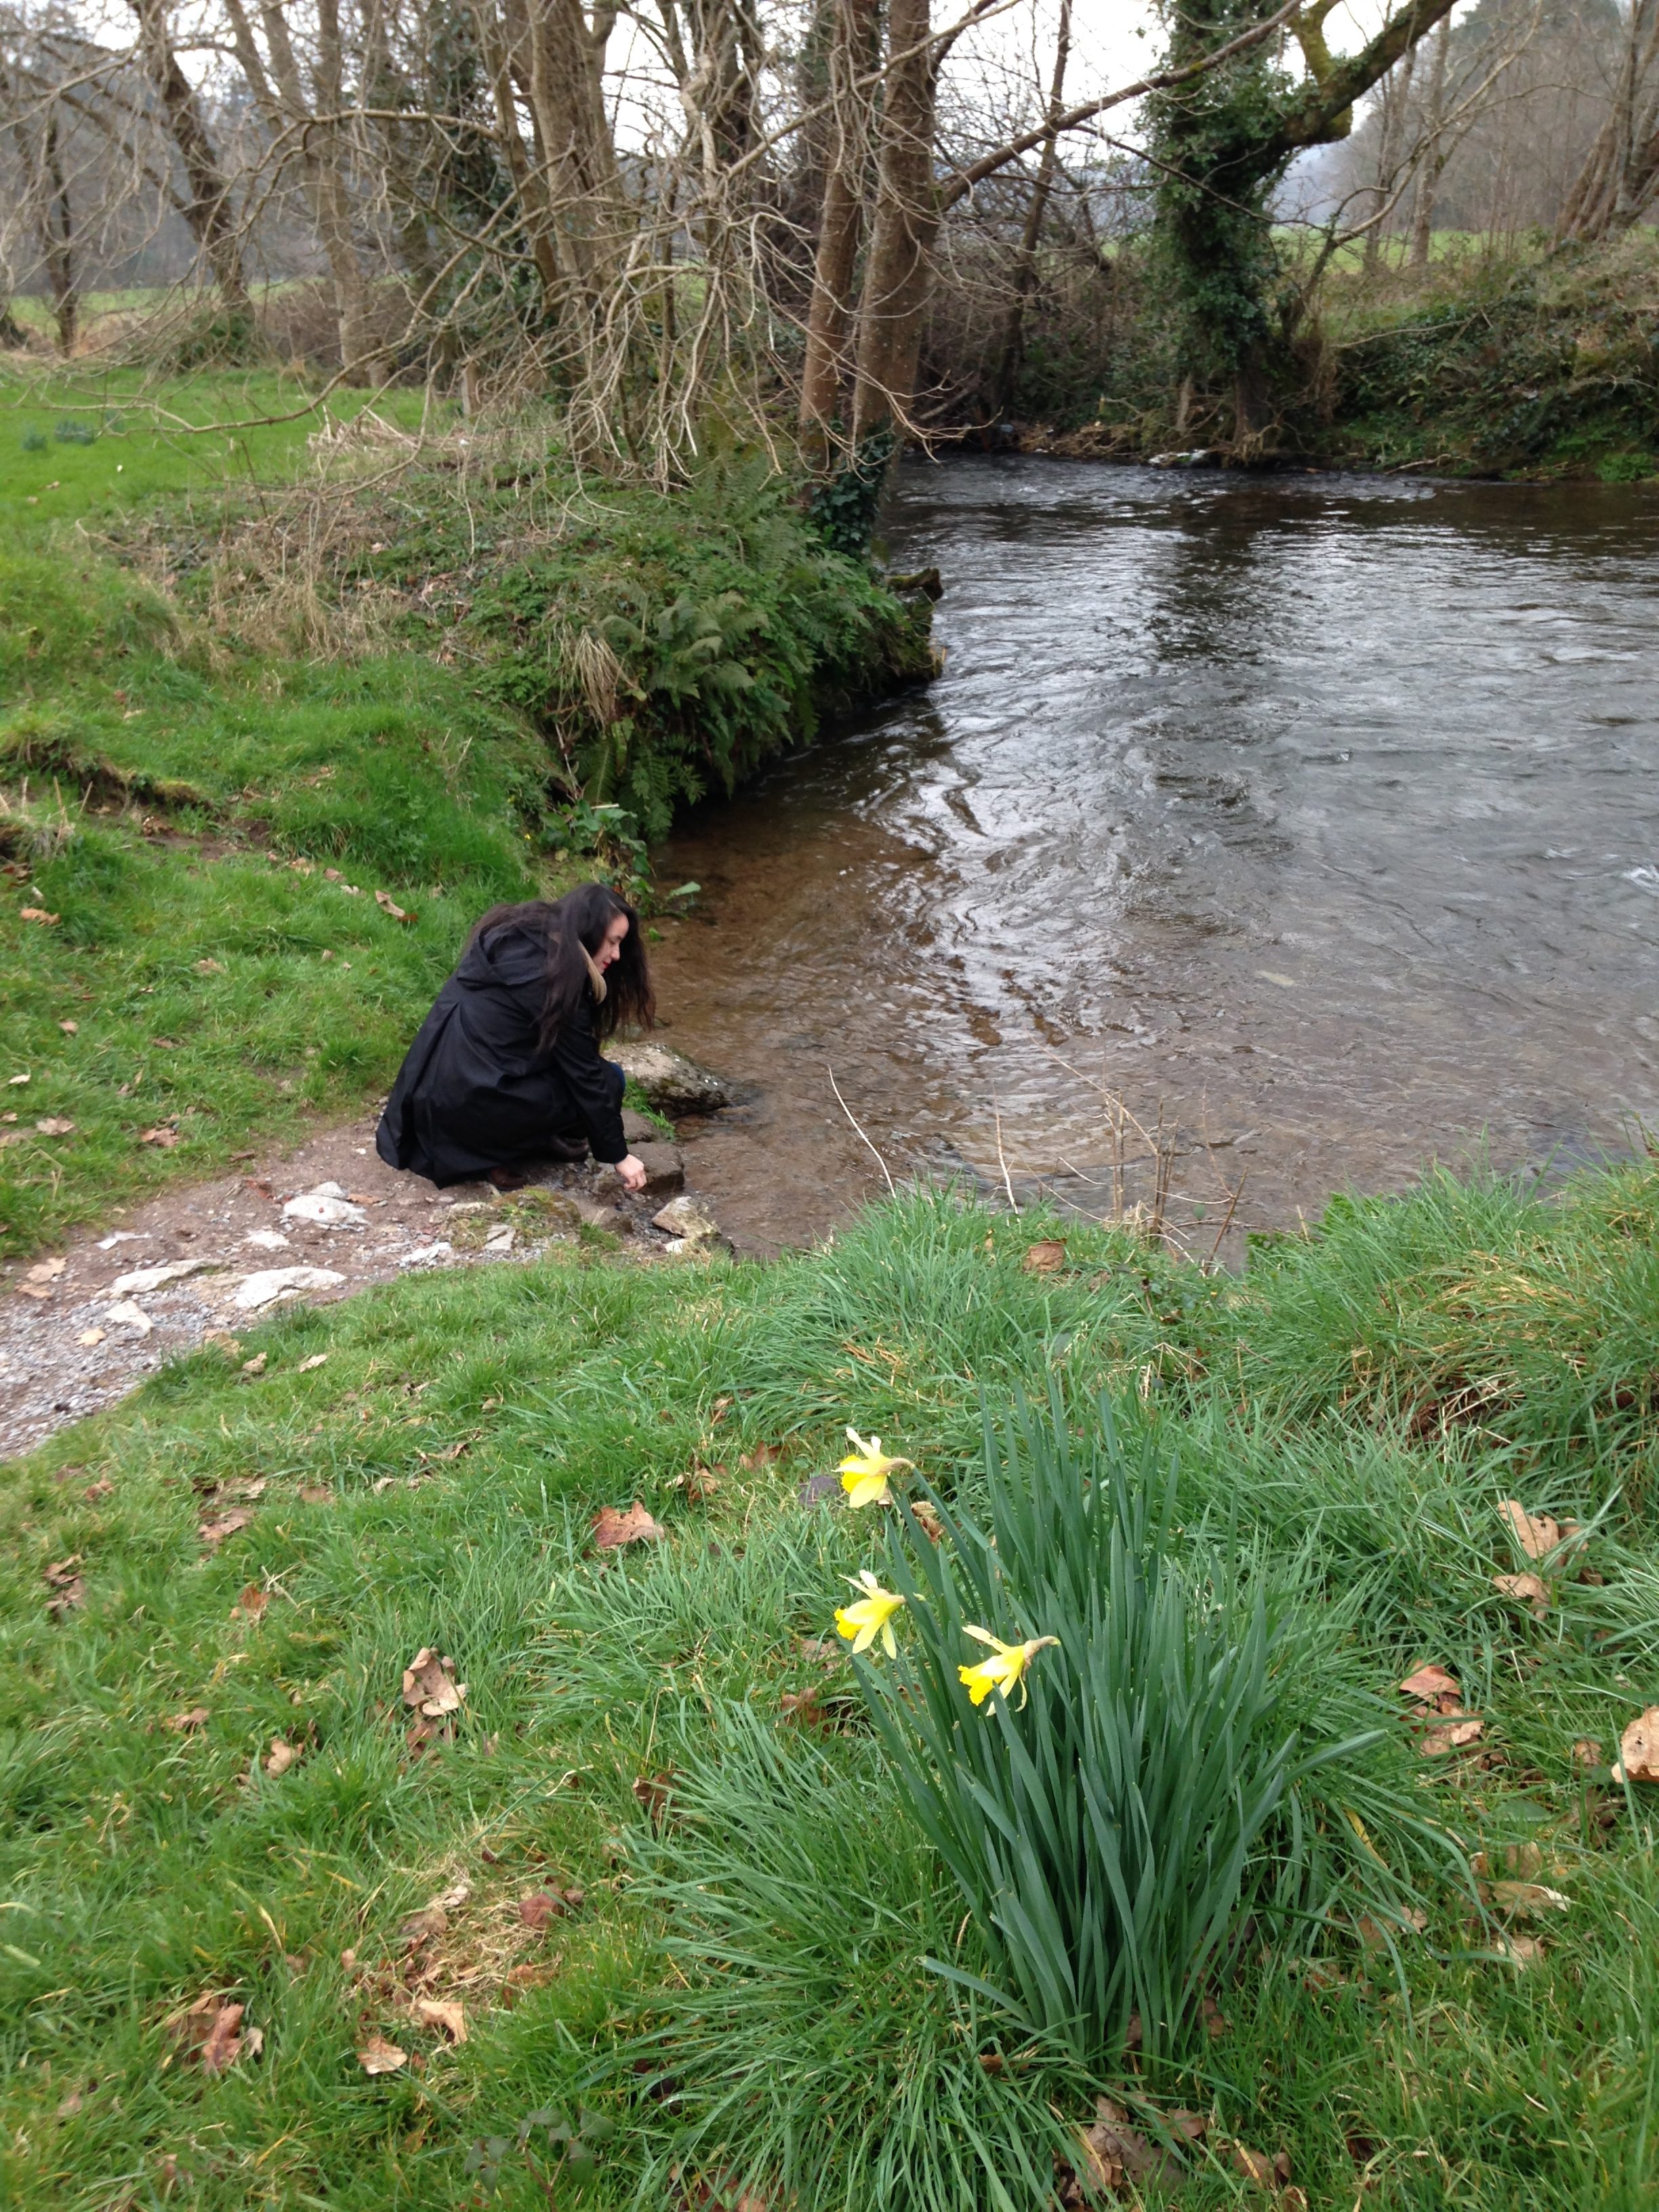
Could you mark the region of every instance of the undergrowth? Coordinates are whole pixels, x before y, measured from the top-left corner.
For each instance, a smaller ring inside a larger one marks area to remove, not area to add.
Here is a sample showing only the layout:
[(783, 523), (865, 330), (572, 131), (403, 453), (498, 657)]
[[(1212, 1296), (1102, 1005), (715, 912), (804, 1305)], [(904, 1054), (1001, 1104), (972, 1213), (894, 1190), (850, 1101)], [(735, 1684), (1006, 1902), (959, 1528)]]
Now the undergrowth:
[[(1632, 2207), (1651, 2198), (1659, 2020), (1650, 1785), (1609, 1779), (1621, 1729), (1659, 1695), (1650, 1497), (1653, 1163), (1586, 1175), (1553, 1201), (1491, 1183), (1447, 1184), (1332, 1215), (1230, 1289), (1128, 1238), (917, 1192), (866, 1213), (829, 1249), (763, 1266), (613, 1267), (578, 1250), (541, 1266), (402, 1283), (176, 1361), (133, 1398), (10, 1468), (0, 1492), (9, 1540), (0, 1591), (3, 2160), (9, 2196), (31, 2204), (411, 2206), (654, 2203), (1037, 2207), (1106, 2091), (1150, 2141), (1176, 2142), (1186, 2212), (1237, 2201), (1238, 2146), (1287, 2167), (1310, 2204)], [(1342, 1848), (1407, 1887), (1392, 1916), (1338, 1863), (1300, 1922), (1267, 1915), (1212, 1966), (1200, 2006), (1166, 2049), (1086, 2065), (992, 2002), (997, 1964), (910, 1811), (831, 1625), (850, 1577), (885, 1565), (881, 1507), (848, 1511), (831, 1476), (848, 1420), (915, 1462), (945, 1519), (988, 1512), (981, 1409), (1054, 1389), (1087, 1465), (1105, 1390), (1128, 1449), (1173, 1470), (1172, 1532), (1210, 1532), (1291, 1595), (1285, 1711), (1310, 1715), (1334, 1683), (1366, 1703), (1413, 1814), (1466, 1879), (1434, 1880), (1367, 1810)], [(1613, 1410), (1593, 1431), (1571, 1416), (1534, 1328), (1556, 1279), (1600, 1285), (1571, 1338)], [(1502, 1377), (1502, 1414), (1455, 1393), (1416, 1419), (1424, 1354), (1398, 1316), (1437, 1283), (1461, 1289), (1431, 1334), (1468, 1382)], [(1590, 1532), (1549, 1577), (1540, 1615), (1493, 1583), (1522, 1565), (1508, 1499)], [(1427, 1757), (1396, 1685), (1425, 1663), (1451, 1670), (1479, 1736)], [(404, 1701), (403, 1671), (422, 1651), (447, 1654), (467, 1692), (453, 1717), (423, 1724)], [(198, 2001), (245, 2007), (233, 2063), (207, 2073), (178, 2024)], [(1356, 1316), (1391, 1314), (1363, 1393), (1348, 1390), (1333, 1349)], [(665, 1533), (617, 1553), (593, 1548), (592, 1515), (639, 1499)], [(1028, 1273), (1030, 1243), (1060, 1234), (1064, 1269)], [(580, 2184), (560, 2138), (580, 2127), (598, 2165)], [(371, 2075), (378, 2038), (404, 2057)]]

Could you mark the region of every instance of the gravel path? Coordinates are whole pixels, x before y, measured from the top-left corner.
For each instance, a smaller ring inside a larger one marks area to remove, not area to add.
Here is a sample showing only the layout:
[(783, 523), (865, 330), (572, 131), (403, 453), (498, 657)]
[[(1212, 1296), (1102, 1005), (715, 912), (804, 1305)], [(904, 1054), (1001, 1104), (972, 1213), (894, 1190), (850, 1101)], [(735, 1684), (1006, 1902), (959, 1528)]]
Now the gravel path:
[(650, 1194), (634, 1200), (592, 1164), (550, 1170), (540, 1183), (554, 1201), (537, 1212), (504, 1201), (486, 1184), (440, 1190), (422, 1178), (386, 1169), (374, 1152), (375, 1115), (319, 1131), (298, 1149), (230, 1178), (173, 1189), (140, 1208), (118, 1209), (108, 1227), (88, 1232), (51, 1259), (0, 1269), (0, 1455), (17, 1454), (120, 1396), (213, 1330), (240, 1334), (293, 1296), (322, 1305), (419, 1267), (522, 1263), (589, 1221), (625, 1237), (640, 1257), (665, 1256), (684, 1248), (653, 1221), (680, 1185), (684, 1167), (676, 1147), (646, 1142), (655, 1132), (630, 1115), (629, 1139), (654, 1172)]

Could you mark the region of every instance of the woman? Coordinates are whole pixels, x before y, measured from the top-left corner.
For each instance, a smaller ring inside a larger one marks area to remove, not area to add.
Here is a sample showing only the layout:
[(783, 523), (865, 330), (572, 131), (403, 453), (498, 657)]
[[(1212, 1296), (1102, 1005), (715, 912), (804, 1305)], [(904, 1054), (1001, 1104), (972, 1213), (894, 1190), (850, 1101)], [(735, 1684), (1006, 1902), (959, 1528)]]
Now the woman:
[(422, 1174), (441, 1186), (486, 1178), (501, 1190), (522, 1188), (532, 1164), (592, 1156), (615, 1170), (629, 1191), (643, 1188), (647, 1170), (629, 1152), (623, 1133), (623, 1071), (600, 1057), (599, 1045), (623, 1019), (648, 1028), (655, 1006), (636, 912), (609, 888), (590, 882), (554, 903), (540, 901), (492, 908), (475, 927), (464, 957), (442, 989), (407, 1055), (377, 1130), (376, 1152), (389, 1165)]

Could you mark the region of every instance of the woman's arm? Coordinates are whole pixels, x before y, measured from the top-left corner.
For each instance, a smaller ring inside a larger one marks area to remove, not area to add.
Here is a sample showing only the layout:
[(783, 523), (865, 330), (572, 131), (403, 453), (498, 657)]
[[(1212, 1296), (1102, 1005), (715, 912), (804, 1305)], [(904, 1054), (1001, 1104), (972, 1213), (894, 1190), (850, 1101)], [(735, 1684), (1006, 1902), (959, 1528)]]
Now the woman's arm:
[(645, 1186), (646, 1169), (629, 1152), (623, 1130), (620, 1090), (610, 1065), (601, 1058), (592, 1031), (591, 1009), (585, 1006), (579, 1015), (567, 1024), (552, 1048), (552, 1060), (587, 1131), (594, 1157), (603, 1164), (614, 1166), (626, 1188), (636, 1191)]

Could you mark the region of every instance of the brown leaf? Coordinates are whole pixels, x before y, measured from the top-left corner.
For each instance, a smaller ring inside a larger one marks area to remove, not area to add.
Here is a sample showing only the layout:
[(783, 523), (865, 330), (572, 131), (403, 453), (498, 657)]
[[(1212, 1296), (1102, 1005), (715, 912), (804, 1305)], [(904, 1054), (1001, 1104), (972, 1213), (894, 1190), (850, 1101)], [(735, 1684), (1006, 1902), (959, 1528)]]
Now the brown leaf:
[(1202, 1991), (1200, 1999), (1200, 2009), (1207, 2033), (1212, 2039), (1218, 2039), (1228, 2033), (1230, 2024), (1219, 2006), (1208, 1991)]
[(174, 1148), (181, 1140), (177, 1128), (166, 1124), (160, 1124), (141, 1133), (139, 1139), (141, 1144), (163, 1149)]
[(30, 906), (19, 909), (20, 919), (46, 926), (56, 926), (61, 919), (59, 914), (52, 913), (38, 907)]
[(413, 923), (417, 918), (416, 915), (399, 907), (384, 890), (376, 889), (374, 896), (377, 905), (394, 921), (404, 924)]
[(671, 1768), (653, 1776), (636, 1778), (631, 1786), (633, 1795), (646, 1811), (653, 1826), (660, 1826), (665, 1817), (672, 1798), (676, 1771)]
[(271, 1738), (270, 1753), (264, 1762), (265, 1774), (274, 1778), (286, 1772), (300, 1757), (300, 1748), (278, 1735)]
[(58, 1026), (63, 1033), (70, 1036), (78, 1034), (79, 1024), (72, 1018), (59, 1020)]
[(356, 2051), (358, 2062), (365, 2072), (373, 2076), (392, 2072), (408, 2063), (408, 2054), (375, 2033), (369, 2036), (365, 2045)]
[(763, 1443), (739, 1456), (738, 1468), (746, 1472), (761, 1471), (781, 1460), (785, 1455), (785, 1446), (780, 1443)]
[(416, 2016), (425, 2025), (441, 2028), (451, 2044), (460, 2045), (468, 2039), (463, 2005), (459, 2002), (433, 2000), (416, 1998), (413, 2008)]
[(1483, 1733), (1484, 1723), (1479, 1718), (1467, 1717), (1449, 1722), (1425, 1730), (1419, 1741), (1418, 1748), (1425, 1757), (1439, 1757), (1478, 1741)]
[(1571, 1747), (1571, 1756), (1575, 1764), (1585, 1770), (1593, 1769), (1603, 1764), (1603, 1746), (1599, 1739), (1581, 1738), (1575, 1741)]
[(1525, 1553), (1534, 1560), (1545, 1558), (1559, 1546), (1563, 1534), (1560, 1524), (1549, 1516), (1530, 1516), (1518, 1502), (1511, 1499), (1502, 1502), (1498, 1510)]
[(1231, 2145), (1231, 2160), (1236, 2172), (1249, 2183), (1262, 2189), (1273, 2189), (1279, 2179), (1273, 2159), (1238, 2141)]
[(544, 1931), (552, 1920), (563, 1915), (568, 1909), (562, 1896), (556, 1893), (542, 1890), (519, 1899), (517, 1907), (519, 1917), (524, 1925), (537, 1932)]
[(404, 1703), (430, 1720), (459, 1711), (466, 1695), (467, 1686), (453, 1681), (453, 1660), (440, 1657), (435, 1649), (423, 1647), (404, 1671), (402, 1683)]
[(107, 1477), (100, 1477), (85, 1488), (82, 1494), (88, 1502), (97, 1503), (113, 1493), (115, 1486), (112, 1480)]
[(233, 1615), (238, 1615), (249, 1623), (257, 1624), (270, 1604), (270, 1595), (258, 1584), (252, 1582), (244, 1587), (233, 1610)]
[(239, 2032), (246, 2008), (242, 2004), (228, 2002), (216, 1993), (209, 1992), (198, 1998), (184, 2013), (174, 2017), (169, 2025), (178, 2052), (184, 2059), (197, 2059), (205, 2072), (216, 2075), (226, 2070), (241, 2052), (242, 2040)]
[[(720, 1486), (718, 1474), (700, 1462), (696, 1462), (690, 1470), (674, 1478), (672, 1486), (681, 1489), (688, 1498), (696, 1500), (706, 1499), (717, 1492)], [(601, 1535), (598, 1540), (603, 1547), (606, 1540)]]
[(209, 1709), (203, 1705), (198, 1705), (185, 1711), (163, 1718), (161, 1725), (169, 1730), (178, 1733), (188, 1733), (202, 1729), (210, 1717)]
[(326, 1486), (316, 1485), (305, 1485), (301, 1486), (298, 1494), (301, 1502), (307, 1504), (323, 1504), (333, 1502), (333, 1493)]
[(1611, 1769), (1613, 1781), (1659, 1781), (1659, 1705), (1650, 1707), (1625, 1727), (1620, 1737), (1620, 1760)]
[(447, 1913), (441, 1906), (434, 1903), (411, 1915), (402, 1924), (400, 1935), (406, 1948), (412, 1949), (439, 1937), (446, 1931), (448, 1924)]
[(625, 1513), (613, 1507), (602, 1507), (593, 1517), (594, 1541), (600, 1549), (620, 1548), (634, 1542), (659, 1540), (666, 1533), (637, 1499)]
[(198, 1538), (206, 1546), (215, 1550), (225, 1539), (248, 1526), (255, 1517), (253, 1511), (247, 1507), (233, 1507), (221, 1516), (203, 1522), (198, 1528)]
[(251, 1378), (258, 1376), (265, 1371), (269, 1356), (267, 1352), (263, 1352), (241, 1364), (240, 1373)]
[(1496, 1948), (1514, 1966), (1522, 1970), (1542, 1962), (1546, 1948), (1538, 1938), (1511, 1934), (1498, 1936)]
[(1424, 1711), (1445, 1710), (1439, 1701), (1449, 1695), (1455, 1702), (1461, 1701), (1462, 1692), (1456, 1679), (1442, 1668), (1430, 1664), (1421, 1668), (1397, 1685), (1401, 1692), (1418, 1703)]
[(782, 1717), (800, 1725), (814, 1727), (821, 1730), (832, 1730), (836, 1724), (834, 1717), (821, 1704), (819, 1691), (815, 1686), (800, 1692), (784, 1692), (779, 1697), (779, 1711)]
[(25, 1279), (26, 1284), (40, 1285), (52, 1282), (64, 1273), (67, 1263), (64, 1256), (58, 1255), (37, 1263), (27, 1271)]
[(1067, 1255), (1066, 1243), (1060, 1240), (1045, 1240), (1030, 1246), (1022, 1261), (1023, 1272), (1034, 1274), (1057, 1273), (1065, 1266)]
[(85, 1586), (82, 1576), (76, 1571), (81, 1564), (81, 1555), (76, 1554), (46, 1567), (43, 1571), (45, 1579), (57, 1594), (47, 1601), (47, 1613), (53, 1618), (61, 1621), (69, 1611), (82, 1607), (85, 1598)]
[(1503, 1595), (1528, 1605), (1535, 1618), (1542, 1619), (1549, 1607), (1549, 1593), (1547, 1584), (1535, 1574), (1528, 1572), (1519, 1574), (1498, 1574), (1492, 1577), (1492, 1586)]
[(1559, 1892), (1542, 1884), (1526, 1881), (1502, 1880), (1490, 1884), (1489, 1897), (1499, 1911), (1513, 1917), (1539, 1917), (1547, 1912), (1570, 1911), (1571, 1900)]
[(937, 1545), (944, 1540), (944, 1527), (938, 1511), (929, 1501), (921, 1499), (910, 1502), (910, 1511), (916, 1523), (931, 1542)]
[(34, 1126), (37, 1133), (48, 1135), (62, 1135), (73, 1133), (77, 1126), (73, 1121), (61, 1116), (49, 1116), (38, 1121)]
[(42, 1570), (44, 1579), (55, 1589), (64, 1589), (79, 1579), (76, 1571), (82, 1563), (82, 1554), (71, 1554), (60, 1561), (47, 1565)]

